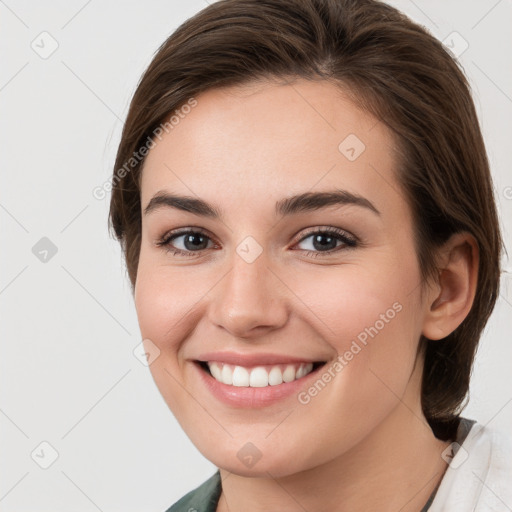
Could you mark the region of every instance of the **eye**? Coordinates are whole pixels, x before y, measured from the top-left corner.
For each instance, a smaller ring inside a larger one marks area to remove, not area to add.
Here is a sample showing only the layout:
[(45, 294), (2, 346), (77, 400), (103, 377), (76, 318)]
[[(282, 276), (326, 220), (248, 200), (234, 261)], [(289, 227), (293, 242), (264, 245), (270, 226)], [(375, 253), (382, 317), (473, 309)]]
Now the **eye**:
[(302, 250), (306, 251), (308, 256), (316, 257), (337, 252), (344, 248), (352, 248), (357, 246), (357, 240), (342, 230), (336, 228), (330, 227), (320, 229), (316, 228), (314, 231), (310, 231), (309, 234), (301, 239), (298, 245), (303, 244)]
[[(357, 239), (340, 229), (332, 227), (316, 228), (301, 238), (297, 245), (302, 244), (306, 246), (299, 249), (306, 251), (307, 256), (317, 257), (337, 252), (343, 249), (356, 247), (358, 244)], [(176, 232), (171, 232), (164, 235), (160, 240), (156, 242), (156, 245), (175, 255), (186, 256), (190, 257), (198, 255), (203, 251), (210, 248), (209, 243), (213, 241), (206, 233), (198, 229), (189, 229)]]
[(210, 237), (200, 230), (185, 230), (187, 231), (174, 232), (168, 233), (156, 243), (157, 246), (162, 247), (167, 251), (175, 255), (194, 256), (194, 252), (199, 252), (208, 248), (208, 241), (211, 241)]

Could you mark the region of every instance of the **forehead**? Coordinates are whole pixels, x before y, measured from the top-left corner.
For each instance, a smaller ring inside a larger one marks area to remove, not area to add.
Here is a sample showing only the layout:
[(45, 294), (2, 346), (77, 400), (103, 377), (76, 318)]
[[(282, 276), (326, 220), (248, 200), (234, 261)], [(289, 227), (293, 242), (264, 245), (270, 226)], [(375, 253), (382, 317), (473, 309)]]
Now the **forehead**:
[(142, 178), (142, 205), (146, 204), (154, 193), (163, 189), (220, 200), (234, 201), (234, 194), (247, 200), (251, 196), (280, 198), (293, 193), (339, 187), (375, 197), (397, 194), (398, 188), (395, 179), (396, 156), (391, 132), (381, 122), (352, 103), (339, 87), (324, 81), (298, 80), (289, 84), (260, 83), (241, 86), (210, 90), (196, 97), (197, 105), (181, 116), (179, 122), (159, 139), (146, 158)]

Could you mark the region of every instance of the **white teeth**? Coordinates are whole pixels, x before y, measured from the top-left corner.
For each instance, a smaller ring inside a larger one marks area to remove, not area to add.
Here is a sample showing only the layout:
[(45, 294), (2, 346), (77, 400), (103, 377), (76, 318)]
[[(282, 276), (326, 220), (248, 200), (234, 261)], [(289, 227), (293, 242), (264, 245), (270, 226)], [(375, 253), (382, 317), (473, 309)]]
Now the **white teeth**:
[(292, 381), (295, 380), (296, 376), (296, 371), (294, 366), (292, 365), (288, 365), (283, 373), (283, 381), (287, 383)]
[(249, 382), (250, 387), (264, 387), (268, 386), (269, 375), (266, 369), (262, 367), (257, 367), (252, 370), (250, 376), (250, 384)]
[(223, 383), (230, 385), (234, 384), (233, 383), (233, 373), (232, 368), (228, 365), (224, 365), (222, 369), (221, 378)]
[(216, 380), (221, 381), (222, 381), (222, 371), (218, 363), (214, 362), (209, 364), (209, 367), (210, 371)]
[(249, 373), (247, 369), (243, 367), (239, 366), (235, 366), (232, 376), (232, 385), (240, 387), (245, 387), (249, 386), (250, 379), (249, 378)]
[(303, 377), (310, 373), (313, 368), (313, 363), (307, 363), (269, 366), (264, 367), (260, 366), (249, 369), (244, 367), (215, 362), (207, 362), (208, 366), (213, 377), (219, 382), (238, 387), (262, 387), (273, 386), (294, 381)]
[(268, 383), (271, 385), (278, 385), (282, 383), (283, 381), (283, 375), (281, 371), (278, 367), (273, 367), (270, 371), (268, 375)]

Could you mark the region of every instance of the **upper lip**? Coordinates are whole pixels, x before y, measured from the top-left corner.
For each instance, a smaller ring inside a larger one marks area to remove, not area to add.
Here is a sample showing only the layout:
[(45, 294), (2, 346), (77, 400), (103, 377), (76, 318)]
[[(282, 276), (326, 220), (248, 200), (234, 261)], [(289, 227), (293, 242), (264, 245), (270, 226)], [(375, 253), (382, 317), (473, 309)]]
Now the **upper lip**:
[(292, 363), (310, 363), (321, 362), (325, 361), (321, 359), (303, 358), (295, 357), (287, 355), (266, 353), (256, 354), (244, 354), (232, 352), (213, 352), (201, 354), (197, 359), (198, 361), (205, 362), (211, 362), (215, 361), (240, 366), (249, 367), (261, 365), (272, 365)]

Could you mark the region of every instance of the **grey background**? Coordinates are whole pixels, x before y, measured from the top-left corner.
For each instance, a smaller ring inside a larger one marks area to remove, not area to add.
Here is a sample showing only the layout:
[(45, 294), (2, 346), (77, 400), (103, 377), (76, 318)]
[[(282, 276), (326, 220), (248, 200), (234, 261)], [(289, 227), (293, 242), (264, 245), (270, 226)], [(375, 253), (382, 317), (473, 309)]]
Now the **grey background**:
[[(2, 240), (0, 286), (1, 335), (0, 380), (0, 426), (1, 430), (0, 511), (162, 511), (213, 473), (215, 467), (201, 456), (182, 431), (162, 399), (148, 371), (133, 352), (141, 340), (129, 287), (119, 247), (107, 234), (108, 197), (97, 201), (91, 191), (110, 178), (123, 121), (138, 79), (158, 47), (180, 23), (207, 5), (204, 1), (171, 1), (121, 2), (92, 0), (39, 2), (0, 0), (2, 64), (0, 77), (1, 141), (0, 217)], [(472, 84), (488, 150), (507, 247), (511, 250), (512, 189), (511, 132), (512, 104), (511, 27), (512, 4), (511, 0), (455, 1), (400, 0), (392, 2), (442, 40), (453, 41), (459, 52), (465, 40), (469, 46), (460, 57)], [(474, 370), (470, 402), (463, 415), (505, 430), (512, 427), (511, 345), (512, 287), (510, 274), (504, 274), (500, 299), (483, 337)], [(40, 466), (51, 462), (53, 449), (59, 456), (46, 470)], [(54, 39), (59, 47), (46, 58)]]

